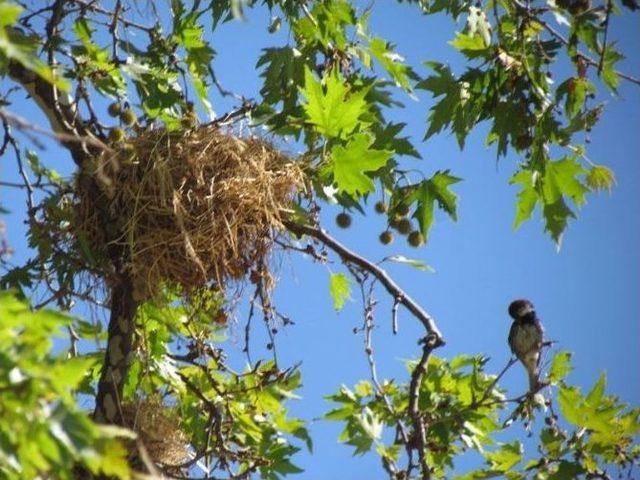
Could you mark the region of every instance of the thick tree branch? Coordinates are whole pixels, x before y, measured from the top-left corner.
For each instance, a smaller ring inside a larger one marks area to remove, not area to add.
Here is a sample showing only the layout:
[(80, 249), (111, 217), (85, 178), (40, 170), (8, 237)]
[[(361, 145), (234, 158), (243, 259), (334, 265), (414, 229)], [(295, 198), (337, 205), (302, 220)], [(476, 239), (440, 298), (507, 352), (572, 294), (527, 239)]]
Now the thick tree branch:
[(41, 109), (49, 121), (53, 132), (65, 138), (60, 138), (62, 145), (70, 152), (75, 163), (80, 167), (88, 157), (95, 153), (91, 151), (85, 142), (76, 140), (70, 141), (69, 137), (81, 138), (93, 136), (87, 127), (77, 114), (75, 107), (58, 89), (36, 74), (16, 62), (9, 62), (8, 71), (11, 78), (23, 87)]
[(443, 345), (445, 342), (441, 333), (437, 327), (433, 318), (421, 307), (403, 290), (396, 284), (384, 270), (349, 249), (331, 236), (324, 230), (318, 227), (303, 225), (288, 221), (283, 223), (288, 230), (297, 235), (307, 235), (314, 238), (322, 243), (338, 254), (344, 262), (355, 265), (373, 275), (393, 297), (395, 301), (404, 306), (422, 323), (429, 334), (433, 336), (433, 349)]

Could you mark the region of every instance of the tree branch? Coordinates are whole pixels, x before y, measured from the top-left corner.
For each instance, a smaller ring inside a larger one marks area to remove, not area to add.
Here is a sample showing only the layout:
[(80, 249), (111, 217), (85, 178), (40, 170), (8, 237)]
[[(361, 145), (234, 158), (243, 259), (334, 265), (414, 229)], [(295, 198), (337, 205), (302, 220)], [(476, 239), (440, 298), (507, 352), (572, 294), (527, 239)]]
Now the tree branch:
[[(60, 138), (62, 145), (69, 150), (76, 165), (81, 167), (85, 160), (96, 153), (88, 148), (86, 142), (75, 139), (93, 136), (85, 124), (76, 113), (74, 105), (67, 99), (62, 96), (56, 87), (52, 85), (32, 71), (28, 70), (17, 62), (9, 62), (8, 69), (9, 76), (26, 90), (43, 112), (49, 121), (54, 134), (61, 134), (64, 138)], [(76, 137), (72, 142), (69, 137)]]
[(415, 447), (418, 451), (418, 453), (423, 480), (429, 480), (431, 477), (431, 471), (426, 459), (426, 429), (420, 413), (418, 404), (420, 389), (424, 375), (426, 372), (428, 361), (431, 353), (437, 346), (437, 338), (432, 334), (430, 334), (421, 341), (423, 344), (423, 350), (421, 358), (412, 373), (409, 388), (409, 398), (408, 413), (411, 419), (414, 429), (413, 436), (414, 434)]
[(63, 132), (55, 132), (47, 130), (35, 124), (31, 123), (24, 118), (13, 113), (4, 108), (0, 108), (0, 119), (4, 120), (9, 124), (21, 131), (32, 131), (54, 139), (64, 144), (67, 143), (87, 144), (102, 150), (111, 150), (111, 148), (103, 142), (92, 136), (82, 136), (74, 135)]
[(445, 344), (444, 338), (437, 327), (433, 318), (421, 307), (403, 290), (396, 284), (384, 270), (349, 249), (331, 236), (322, 228), (306, 225), (299, 224), (289, 221), (283, 223), (288, 230), (298, 235), (307, 235), (314, 238), (322, 243), (338, 254), (344, 262), (355, 265), (364, 270), (372, 274), (384, 287), (394, 300), (406, 308), (422, 323), (429, 334), (433, 336), (433, 349)]

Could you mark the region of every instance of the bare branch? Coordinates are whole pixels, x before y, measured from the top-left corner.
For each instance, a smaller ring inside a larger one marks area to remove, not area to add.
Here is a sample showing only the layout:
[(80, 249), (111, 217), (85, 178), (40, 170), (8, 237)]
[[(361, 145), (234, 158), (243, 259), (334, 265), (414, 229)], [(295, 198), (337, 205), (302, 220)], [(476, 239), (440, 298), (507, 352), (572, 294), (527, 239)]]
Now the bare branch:
[(75, 142), (81, 144), (88, 144), (102, 150), (111, 151), (110, 147), (98, 139), (92, 136), (79, 136), (61, 132), (52, 132), (29, 122), (24, 118), (10, 112), (4, 108), (0, 108), (0, 118), (4, 120), (9, 124), (22, 131), (32, 131), (41, 134), (59, 141), (62, 143), (69, 142)]
[(437, 327), (433, 318), (421, 307), (403, 290), (394, 282), (384, 270), (349, 249), (331, 236), (322, 228), (306, 225), (302, 225), (289, 221), (283, 223), (288, 230), (298, 235), (307, 235), (314, 238), (322, 243), (338, 254), (345, 263), (355, 265), (365, 271), (370, 273), (380, 282), (396, 301), (404, 306), (422, 323), (429, 334), (433, 336), (434, 340), (433, 349), (445, 344), (442, 334)]

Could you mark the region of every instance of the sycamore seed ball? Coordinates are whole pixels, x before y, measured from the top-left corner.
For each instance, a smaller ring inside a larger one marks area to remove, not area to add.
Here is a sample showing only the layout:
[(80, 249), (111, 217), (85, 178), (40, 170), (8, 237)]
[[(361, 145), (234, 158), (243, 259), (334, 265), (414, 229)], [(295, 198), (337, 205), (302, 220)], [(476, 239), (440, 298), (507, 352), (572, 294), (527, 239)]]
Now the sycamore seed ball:
[(390, 217), (388, 222), (390, 227), (395, 228), (393, 229), (398, 229), (398, 226), (403, 217), (396, 215), (394, 215)]
[(575, 0), (569, 5), (568, 9), (571, 14), (575, 16), (580, 15), (584, 13), (591, 8), (591, 4), (590, 0)]
[(411, 230), (412, 226), (411, 222), (408, 218), (404, 217), (398, 221), (396, 228), (399, 233), (403, 235), (409, 234)]
[(346, 228), (350, 227), (352, 221), (351, 217), (348, 213), (344, 212), (342, 212), (336, 216), (336, 221), (337, 225), (341, 228)]
[(422, 245), (425, 241), (425, 239), (422, 233), (416, 230), (411, 232), (408, 237), (408, 243), (413, 247), (418, 247)]
[(137, 117), (135, 113), (132, 109), (126, 109), (121, 113), (121, 117), (120, 117), (124, 124), (128, 125), (132, 125), (137, 122)]
[(382, 214), (386, 213), (387, 209), (387, 205), (382, 201), (378, 201), (375, 205), (374, 207), (376, 212), (380, 214)]
[(396, 205), (395, 211), (398, 215), (403, 216), (407, 215), (409, 211), (409, 206), (403, 203)]
[(123, 140), (125, 136), (124, 130), (123, 129), (118, 127), (113, 127), (109, 132), (108, 137), (110, 141), (115, 142), (119, 142)]
[(120, 115), (121, 111), (121, 107), (119, 103), (115, 102), (111, 103), (108, 107), (108, 114), (112, 117), (116, 117)]
[(379, 237), (380, 242), (384, 245), (388, 245), (393, 242), (393, 233), (387, 230), (381, 233)]

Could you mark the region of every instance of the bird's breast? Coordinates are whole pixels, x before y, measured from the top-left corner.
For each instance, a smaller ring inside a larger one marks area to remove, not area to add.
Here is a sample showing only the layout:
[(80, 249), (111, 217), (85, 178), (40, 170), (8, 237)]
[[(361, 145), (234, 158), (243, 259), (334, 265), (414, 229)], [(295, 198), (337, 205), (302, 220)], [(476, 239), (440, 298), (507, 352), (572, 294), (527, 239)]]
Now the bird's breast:
[(512, 348), (516, 353), (523, 354), (532, 350), (537, 350), (542, 340), (541, 334), (534, 324), (525, 323), (517, 326), (513, 339), (513, 343)]

